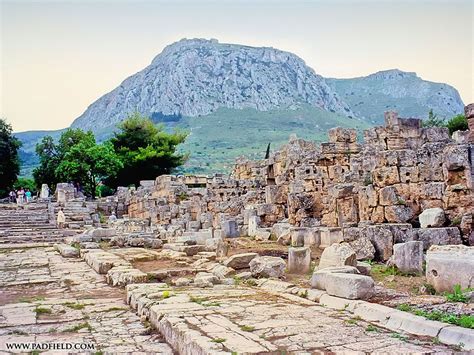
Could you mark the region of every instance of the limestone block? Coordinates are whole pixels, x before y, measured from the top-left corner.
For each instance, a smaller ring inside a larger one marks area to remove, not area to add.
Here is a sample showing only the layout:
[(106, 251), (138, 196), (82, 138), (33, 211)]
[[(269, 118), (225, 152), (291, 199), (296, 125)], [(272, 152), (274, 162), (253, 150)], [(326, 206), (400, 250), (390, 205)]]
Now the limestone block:
[(352, 266), (339, 266), (337, 267), (330, 267), (318, 270), (315, 271), (312, 276), (310, 281), (311, 287), (322, 290), (326, 290), (326, 274), (331, 273), (346, 273), (359, 274), (358, 269)]
[(404, 223), (410, 221), (414, 217), (414, 213), (413, 209), (409, 206), (404, 204), (398, 204), (400, 205), (387, 206), (384, 208), (385, 218), (389, 223)]
[(392, 186), (388, 186), (381, 189), (380, 188), (379, 195), (379, 203), (384, 206), (388, 206), (397, 204), (399, 197), (398, 197), (396, 189)]
[(357, 139), (357, 134), (355, 129), (347, 129), (339, 127), (335, 127), (337, 128), (331, 128), (328, 132), (329, 142), (331, 143), (342, 142), (351, 143), (355, 143)]
[(258, 227), (260, 220), (261, 219), (257, 216), (249, 216), (248, 219), (248, 236), (253, 237), (257, 236), (256, 235), (256, 231)]
[(360, 237), (353, 241), (349, 242), (348, 243), (353, 250), (355, 251), (357, 260), (371, 260), (374, 258), (375, 254), (375, 249), (369, 238), (365, 236), (360, 236)]
[(290, 273), (299, 274), (305, 274), (309, 272), (311, 264), (311, 251), (309, 247), (303, 247), (299, 248), (291, 247), (290, 246), (288, 256), (288, 269)]
[(235, 274), (235, 270), (233, 268), (225, 266), (226, 265), (216, 265), (212, 270), (212, 274), (213, 274), (219, 278), (221, 280), (229, 277)]
[(397, 166), (389, 166), (387, 167), (381, 167), (374, 170), (372, 175), (374, 184), (379, 187), (383, 187), (395, 184), (400, 182), (399, 174)]
[(344, 240), (343, 235), (343, 230), (340, 228), (333, 228), (329, 227), (331, 228), (321, 228), (320, 231), (320, 248), (323, 249), (333, 244), (342, 242)]
[(474, 335), (472, 329), (463, 328), (455, 326), (449, 326), (442, 328), (438, 336), (440, 342), (446, 344), (460, 346), (458, 345), (463, 344), (462, 349), (464, 351), (470, 351), (474, 350)]
[(327, 273), (325, 282), (326, 284), (326, 292), (330, 295), (350, 299), (368, 299), (374, 294), (374, 283), (373, 279), (367, 276), (357, 274), (345, 273)]
[(395, 244), (393, 248), (393, 254), (390, 260), (390, 264), (394, 265), (401, 271), (405, 273), (410, 273), (419, 274), (423, 272), (422, 264), (424, 255), (423, 254), (423, 243), (418, 241), (408, 241), (410, 242)]
[(79, 256), (79, 252), (78, 249), (75, 248), (66, 244), (56, 244), (55, 247), (56, 251), (57, 249), (61, 255), (62, 256), (66, 258), (77, 257)]
[(267, 241), (270, 239), (271, 235), (271, 229), (269, 228), (257, 228), (256, 231), (255, 236), (255, 240), (260, 241)]
[(352, 248), (346, 243), (339, 244), (334, 244), (326, 248), (323, 252), (321, 256), (319, 266), (318, 264), (318, 269), (323, 269), (328, 267), (341, 266), (345, 266), (347, 265), (352, 266), (356, 266), (356, 254)]
[(238, 270), (238, 269), (242, 269), (249, 268), (249, 265), (250, 261), (259, 256), (258, 255), (257, 253), (242, 253), (240, 254), (236, 254), (231, 256), (223, 262), (224, 265), (232, 268)]
[(258, 277), (277, 278), (283, 276), (286, 267), (286, 263), (282, 258), (269, 256), (265, 256), (261, 257), (260, 256), (251, 260), (249, 264), (250, 268), (250, 271), (254, 277)]
[(224, 238), (238, 238), (240, 235), (239, 228), (236, 221), (232, 219), (228, 220), (225, 220), (221, 222), (221, 230), (222, 232), (221, 237)]
[(370, 276), (371, 270), (371, 266), (369, 263), (365, 262), (357, 261), (357, 263), (356, 267), (359, 272), (363, 275), (365, 275)]
[(459, 229), (456, 227), (447, 227), (445, 228), (425, 228), (415, 229), (416, 235), (416, 240), (423, 242), (423, 247), (425, 251), (429, 249), (432, 245), (453, 245), (462, 244), (462, 241)]
[(438, 292), (452, 292), (455, 285), (458, 284), (464, 289), (474, 287), (474, 247), (470, 247), (462, 245), (450, 245), (446, 246), (432, 246), (428, 251), (426, 257), (426, 276), (428, 283), (432, 285)]
[(383, 225), (378, 225), (374, 226), (369, 226), (363, 229), (363, 233), (367, 236), (374, 246), (375, 250), (375, 259), (381, 261), (386, 261), (390, 258), (392, 254), (393, 244), (393, 235), (389, 228)]
[(438, 227), (442, 227), (444, 224), (446, 220), (444, 210), (440, 208), (431, 208), (423, 211), (419, 216), (419, 220), (421, 228)]

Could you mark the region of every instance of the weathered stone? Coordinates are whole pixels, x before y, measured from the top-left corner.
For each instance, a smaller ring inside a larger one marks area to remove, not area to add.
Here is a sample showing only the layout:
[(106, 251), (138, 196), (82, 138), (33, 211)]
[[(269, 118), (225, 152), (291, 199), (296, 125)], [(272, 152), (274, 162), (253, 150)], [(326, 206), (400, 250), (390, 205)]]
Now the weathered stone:
[(362, 275), (349, 273), (326, 273), (325, 280), (326, 292), (330, 295), (350, 299), (368, 299), (374, 294), (374, 281), (370, 277)]
[(405, 273), (410, 273), (419, 274), (423, 272), (423, 243), (418, 241), (408, 241), (410, 242), (395, 244), (393, 247), (393, 254), (389, 261), (390, 264), (395, 266), (401, 271)]
[(79, 255), (79, 250), (71, 246), (64, 244), (56, 244), (55, 247), (63, 257), (69, 258), (74, 257), (78, 257)]
[(265, 256), (261, 257), (259, 256), (251, 260), (249, 264), (250, 267), (250, 271), (254, 277), (258, 277), (277, 278), (283, 276), (286, 267), (286, 263), (282, 258), (269, 256)]
[(345, 266), (347, 265), (352, 266), (356, 266), (356, 255), (353, 249), (346, 243), (340, 244), (334, 244), (326, 248), (322, 253), (318, 267), (318, 269), (323, 269), (328, 267), (341, 266)]
[(363, 275), (365, 275), (369, 276), (371, 272), (372, 267), (371, 266), (369, 263), (358, 261), (356, 267), (359, 272)]
[(260, 241), (267, 241), (270, 239), (271, 235), (271, 229), (269, 228), (257, 228), (256, 231), (255, 236), (255, 240)]
[(390, 258), (392, 254), (393, 244), (393, 235), (391, 231), (387, 228), (381, 225), (375, 226), (370, 226), (364, 229), (364, 233), (370, 240), (374, 246), (375, 250), (375, 259), (381, 261), (386, 261)]
[(236, 238), (240, 236), (239, 228), (238, 227), (237, 222), (234, 220), (226, 220), (221, 223), (222, 236), (221, 234), (222, 239), (223, 238)]
[(399, 205), (387, 206), (384, 208), (385, 214), (385, 219), (390, 223), (404, 223), (410, 221), (414, 216), (414, 212), (412, 208), (411, 207), (406, 205), (401, 204)]
[(232, 268), (238, 270), (238, 269), (242, 269), (249, 268), (249, 264), (254, 258), (258, 257), (258, 253), (243, 253), (239, 254), (236, 254), (231, 256), (223, 262), (224, 265)]
[(178, 287), (188, 286), (191, 282), (191, 280), (187, 278), (179, 278), (175, 280), (172, 283)]
[(222, 265), (217, 265), (212, 269), (212, 273), (220, 279), (224, 279), (235, 274), (235, 270), (233, 268)]
[(311, 251), (309, 247), (304, 247), (298, 248), (294, 247), (290, 247), (288, 254), (288, 272), (296, 274), (305, 274), (310, 271), (311, 263)]
[(462, 241), (459, 229), (456, 227), (447, 227), (445, 228), (429, 228), (425, 229), (421, 228), (415, 230), (416, 234), (416, 239), (423, 242), (423, 247), (425, 251), (429, 249), (432, 245), (453, 245), (462, 244)]
[(352, 266), (340, 266), (336, 267), (330, 267), (318, 270), (314, 272), (310, 281), (312, 289), (313, 288), (324, 290), (326, 289), (326, 274), (331, 273), (346, 273), (357, 274), (359, 273), (358, 269)]
[(353, 250), (355, 251), (357, 260), (372, 260), (374, 257), (375, 253), (375, 249), (368, 237), (362, 236), (357, 239), (348, 243)]
[(423, 211), (419, 216), (419, 220), (421, 228), (438, 227), (442, 227), (444, 224), (446, 219), (445, 218), (445, 214), (442, 208), (431, 208)]
[(256, 233), (259, 223), (260, 218), (258, 216), (254, 215), (248, 217), (248, 236), (253, 237), (257, 234)]
[(450, 245), (446, 246), (432, 246), (428, 251), (426, 257), (426, 276), (428, 283), (432, 285), (438, 292), (452, 292), (455, 285), (460, 285), (462, 289), (474, 287), (474, 247), (470, 247), (462, 245)]

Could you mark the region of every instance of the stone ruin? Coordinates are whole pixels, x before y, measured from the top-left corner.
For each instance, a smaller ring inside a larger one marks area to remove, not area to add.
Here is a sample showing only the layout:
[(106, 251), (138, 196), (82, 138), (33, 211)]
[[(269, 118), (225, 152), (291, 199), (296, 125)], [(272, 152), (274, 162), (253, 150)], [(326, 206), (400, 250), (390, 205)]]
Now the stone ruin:
[[(75, 339), (93, 330), (106, 344), (97, 350), (108, 352), (146, 352), (195, 354), (305, 352), (449, 352), (453, 350), (474, 350), (473, 312), (474, 262), (473, 133), (474, 105), (466, 107), (470, 130), (449, 135), (446, 128), (422, 128), (421, 120), (400, 118), (393, 111), (385, 114), (385, 125), (364, 131), (364, 143), (358, 143), (356, 130), (337, 128), (329, 130), (329, 142), (318, 144), (292, 137), (288, 144), (261, 161), (238, 160), (230, 176), (161, 176), (154, 180), (141, 181), (138, 188), (118, 188), (116, 195), (89, 202), (69, 184), (58, 184), (54, 197), (46, 196), (26, 208), (8, 205), (0, 209), (1, 243), (36, 242), (23, 250), (24, 245), (2, 249), (5, 272), (0, 284), (16, 287), (7, 291), (7, 305), (3, 307), (3, 325), (7, 324), (7, 337), (31, 328), (34, 334), (49, 334), (52, 340), (81, 328)], [(40, 300), (16, 301), (17, 286), (29, 285), (27, 293), (49, 297), (43, 305)], [(66, 229), (54, 229), (54, 218), (61, 207), (66, 215)], [(450, 301), (445, 293), (456, 290), (457, 301)], [(123, 308), (124, 298), (136, 315)], [(77, 322), (73, 328), (64, 328), (64, 322)], [(406, 283), (416, 291), (405, 292)], [(72, 305), (71, 298), (85, 302)], [(49, 330), (54, 323), (61, 330)], [(110, 338), (112, 328), (118, 331)], [(134, 331), (138, 338), (128, 337)], [(450, 315), (447, 322), (441, 315)]]
[[(367, 273), (361, 260), (374, 260), (392, 265), (405, 272), (422, 273), (425, 254), (432, 246), (459, 245), (461, 255), (464, 245), (474, 245), (474, 142), (472, 131), (456, 132), (451, 138), (447, 128), (424, 128), (420, 119), (398, 117), (397, 112), (385, 112), (385, 126), (370, 128), (363, 133), (365, 143), (359, 143), (355, 129), (332, 128), (328, 133), (329, 142), (319, 144), (292, 137), (289, 143), (263, 160), (253, 161), (242, 158), (237, 161), (230, 176), (219, 174), (212, 176), (163, 175), (152, 181), (142, 181), (137, 189), (119, 188), (117, 194), (98, 203), (99, 210), (106, 214), (113, 212), (124, 219), (115, 224), (120, 233), (113, 241), (118, 246), (155, 246), (191, 256), (199, 253), (216, 252), (218, 256), (225, 256), (231, 240), (240, 237), (251, 237), (258, 241), (273, 240), (290, 247), (288, 253), (288, 269), (292, 272), (308, 273), (311, 262), (309, 248), (317, 248), (324, 251), (320, 261), (326, 268), (345, 266), (351, 267), (343, 273)], [(474, 117), (473, 104), (465, 108), (471, 130)], [(473, 286), (468, 271), (468, 280), (455, 279), (465, 287)], [(462, 257), (458, 260), (467, 260), (467, 267), (472, 267), (472, 261)], [(312, 284), (318, 284), (318, 276)]]

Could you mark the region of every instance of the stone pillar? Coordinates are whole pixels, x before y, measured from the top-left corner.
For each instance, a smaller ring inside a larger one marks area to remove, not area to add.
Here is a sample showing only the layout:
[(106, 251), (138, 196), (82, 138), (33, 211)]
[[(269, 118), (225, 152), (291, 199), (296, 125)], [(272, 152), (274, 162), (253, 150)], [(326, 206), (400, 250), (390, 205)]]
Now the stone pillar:
[(468, 122), (469, 134), (469, 141), (470, 143), (474, 143), (474, 103), (468, 104), (470, 105), (465, 106), (465, 116)]
[(288, 269), (289, 273), (298, 274), (305, 274), (310, 271), (311, 263), (311, 253), (309, 247), (290, 247), (288, 257)]
[(248, 219), (248, 236), (253, 237), (255, 237), (257, 232), (257, 230), (259, 223), (259, 217), (257, 216), (250, 216)]
[(41, 199), (45, 199), (49, 198), (49, 188), (47, 184), (42, 184), (40, 196)]

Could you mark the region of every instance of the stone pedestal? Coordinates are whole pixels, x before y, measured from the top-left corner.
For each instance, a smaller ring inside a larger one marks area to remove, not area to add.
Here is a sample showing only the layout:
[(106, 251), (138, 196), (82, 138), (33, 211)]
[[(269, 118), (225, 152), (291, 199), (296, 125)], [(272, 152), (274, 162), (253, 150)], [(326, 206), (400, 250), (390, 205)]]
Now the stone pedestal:
[(45, 199), (49, 198), (49, 192), (50, 192), (49, 188), (47, 184), (42, 184), (40, 196), (41, 199)]
[(305, 274), (310, 271), (311, 263), (311, 253), (309, 247), (290, 247), (288, 257), (288, 269), (290, 273), (299, 274)]

